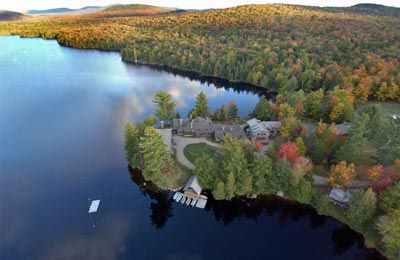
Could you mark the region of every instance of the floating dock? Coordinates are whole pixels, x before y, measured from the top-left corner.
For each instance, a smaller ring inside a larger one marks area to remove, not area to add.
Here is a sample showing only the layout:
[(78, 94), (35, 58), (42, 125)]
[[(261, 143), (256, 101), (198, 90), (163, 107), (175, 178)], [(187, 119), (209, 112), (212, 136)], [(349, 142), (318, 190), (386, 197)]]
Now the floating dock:
[(173, 197), (173, 198), (175, 201), (187, 206), (195, 207), (203, 209), (205, 208), (207, 201), (207, 197), (203, 195), (201, 195), (197, 197), (186, 194), (180, 192), (176, 192)]

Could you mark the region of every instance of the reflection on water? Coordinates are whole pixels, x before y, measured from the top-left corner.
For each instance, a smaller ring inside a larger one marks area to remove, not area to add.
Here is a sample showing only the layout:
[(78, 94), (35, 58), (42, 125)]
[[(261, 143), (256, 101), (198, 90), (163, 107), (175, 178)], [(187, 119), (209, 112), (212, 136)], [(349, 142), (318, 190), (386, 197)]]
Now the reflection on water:
[[(179, 113), (184, 116), (194, 104), (196, 95), (201, 91), (206, 92), (212, 110), (232, 100), (237, 102), (240, 115), (247, 115), (257, 103), (258, 96), (247, 89), (243, 92), (218, 86), (220, 81), (209, 84), (194, 80), (143, 66), (133, 66), (122, 62), (118, 53), (78, 50), (61, 47), (54, 41), (13, 37), (0, 37), (0, 259), (183, 259), (293, 259), (302, 256), (307, 259), (354, 258), (377, 257), (375, 252), (364, 248), (361, 237), (330, 218), (318, 216), (312, 209), (269, 197), (249, 201), (236, 199), (229, 202), (210, 201), (205, 211), (172, 203), (170, 193), (160, 192), (131, 175), (126, 166), (123, 139), (124, 125), (128, 122), (136, 122), (154, 111), (153, 96), (160, 89), (168, 91), (177, 100)], [(87, 212), (91, 199), (101, 199), (99, 211), (90, 218)]]
[[(291, 201), (287, 201), (275, 196), (263, 196), (256, 199), (237, 198), (230, 201), (216, 201), (208, 194), (209, 199), (205, 211), (213, 214), (215, 221), (220, 222), (226, 227), (237, 219), (245, 218), (256, 223), (262, 213), (271, 216), (276, 215), (279, 220), (279, 225), (284, 226), (290, 223), (295, 223), (305, 218), (309, 218), (309, 224), (312, 229), (322, 228), (324, 224), (329, 218), (325, 216), (318, 215), (315, 210), (310, 207)], [(156, 202), (151, 202), (150, 207), (152, 213), (150, 214), (151, 224), (158, 229), (163, 228), (166, 224), (169, 218), (173, 217), (172, 197), (172, 193), (165, 191), (160, 191), (150, 182), (145, 181), (139, 170), (129, 168), (131, 179), (135, 185), (139, 186), (144, 195), (152, 198)], [(355, 245), (360, 249), (364, 249), (359, 256), (368, 259), (386, 259), (374, 250), (364, 248), (364, 240), (362, 236), (343, 224), (339, 224), (332, 232), (331, 240), (334, 247), (334, 255), (341, 256), (349, 250)]]

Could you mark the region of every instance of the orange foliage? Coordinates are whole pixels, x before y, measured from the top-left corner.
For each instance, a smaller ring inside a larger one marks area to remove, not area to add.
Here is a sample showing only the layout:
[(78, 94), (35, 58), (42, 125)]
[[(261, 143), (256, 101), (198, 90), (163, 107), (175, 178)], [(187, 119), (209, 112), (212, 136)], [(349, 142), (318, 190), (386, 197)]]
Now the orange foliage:
[(333, 165), (329, 174), (328, 181), (331, 186), (339, 188), (347, 188), (351, 187), (352, 182), (355, 177), (355, 168), (354, 164), (349, 164), (348, 165), (346, 161), (340, 161), (337, 165)]
[(368, 180), (372, 183), (376, 183), (378, 182), (378, 178), (382, 175), (385, 169), (384, 168), (382, 165), (377, 165), (372, 167), (367, 170), (368, 178)]
[(279, 148), (279, 149), (277, 152), (277, 156), (280, 158), (284, 158), (290, 162), (292, 165), (299, 156), (296, 144), (290, 141), (287, 142), (283, 143)]

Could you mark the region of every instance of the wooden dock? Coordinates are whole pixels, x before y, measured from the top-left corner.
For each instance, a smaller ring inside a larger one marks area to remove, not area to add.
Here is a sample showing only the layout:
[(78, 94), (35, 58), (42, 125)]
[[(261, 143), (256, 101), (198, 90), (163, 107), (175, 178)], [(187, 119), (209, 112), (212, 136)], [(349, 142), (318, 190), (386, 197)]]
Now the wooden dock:
[(197, 196), (192, 196), (188, 194), (185, 194), (180, 192), (176, 192), (173, 197), (173, 198), (175, 201), (187, 206), (195, 207), (203, 209), (205, 208), (207, 201), (207, 197), (203, 195)]

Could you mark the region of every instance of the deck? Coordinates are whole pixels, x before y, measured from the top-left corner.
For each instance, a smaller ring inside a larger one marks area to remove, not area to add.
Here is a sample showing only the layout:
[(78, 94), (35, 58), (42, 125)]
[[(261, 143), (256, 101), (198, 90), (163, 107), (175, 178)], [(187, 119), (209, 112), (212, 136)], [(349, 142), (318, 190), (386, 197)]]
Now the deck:
[(174, 200), (183, 204), (183, 205), (200, 208), (203, 209), (205, 208), (207, 201), (207, 197), (202, 195), (195, 197), (197, 196), (191, 196), (191, 195), (179, 192), (176, 192), (173, 197)]

